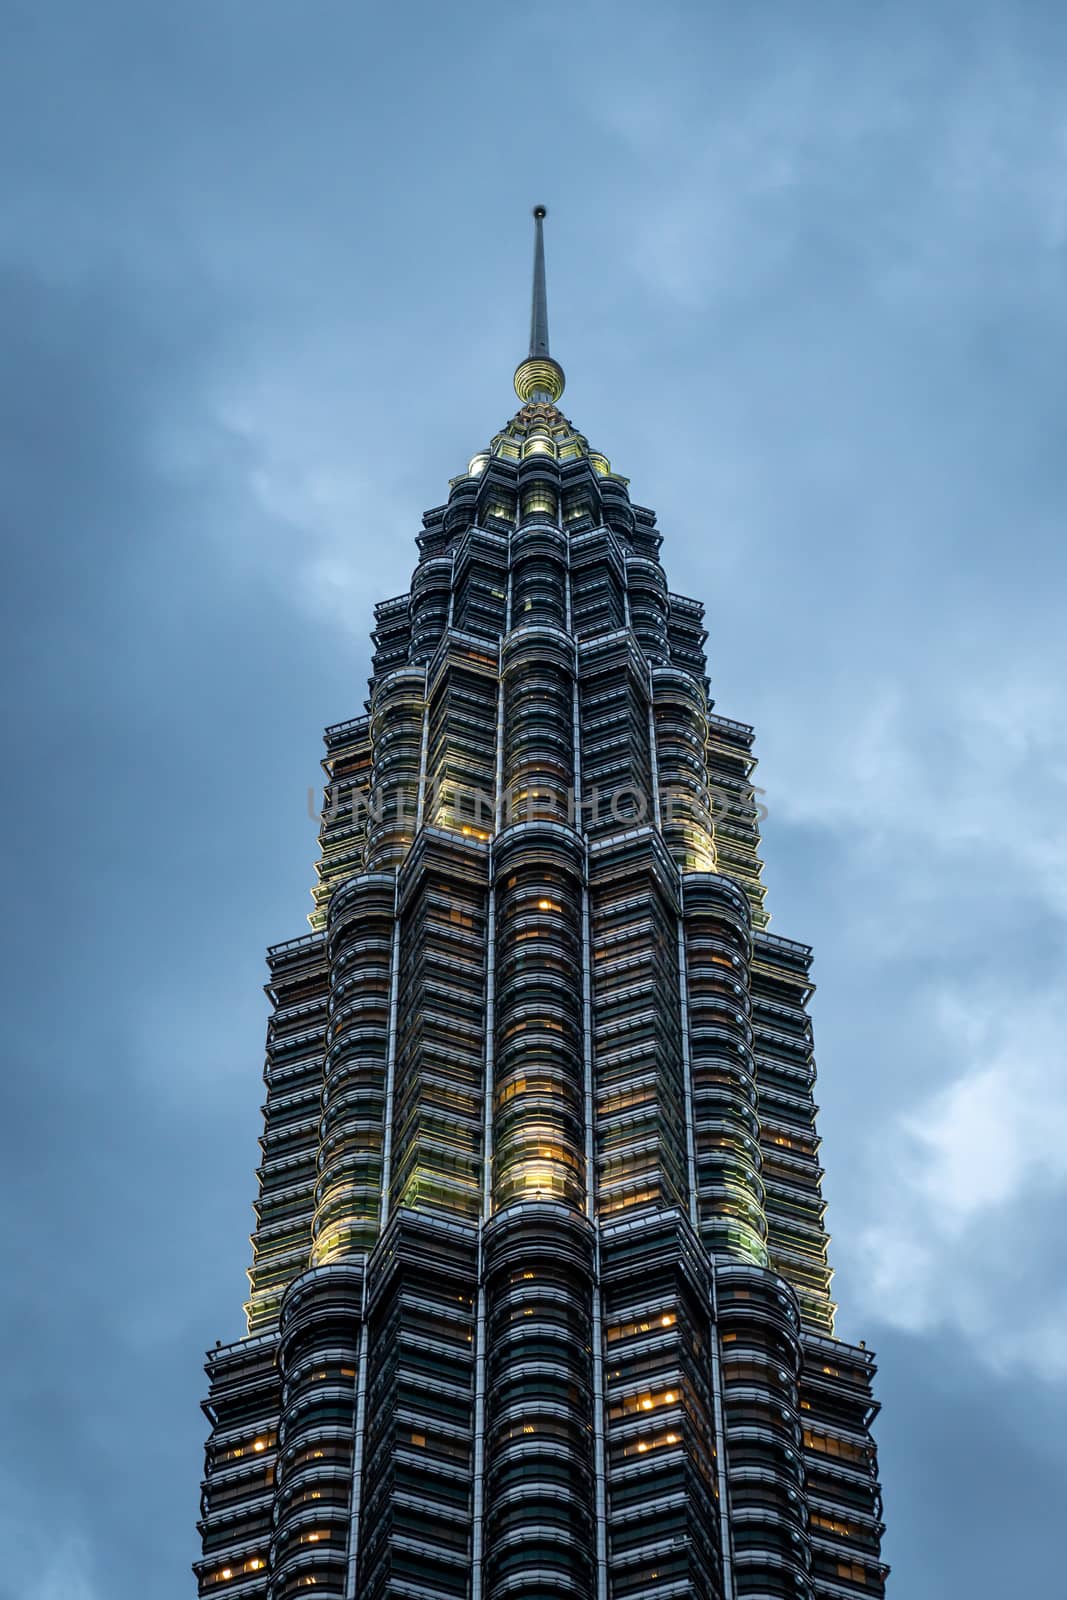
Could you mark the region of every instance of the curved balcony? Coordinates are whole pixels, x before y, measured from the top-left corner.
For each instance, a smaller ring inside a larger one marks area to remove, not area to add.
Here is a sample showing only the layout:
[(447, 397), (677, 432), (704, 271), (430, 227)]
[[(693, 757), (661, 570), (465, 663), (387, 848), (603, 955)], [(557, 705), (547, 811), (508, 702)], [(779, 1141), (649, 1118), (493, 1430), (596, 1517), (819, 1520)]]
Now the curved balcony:
[(789, 1540), (790, 1548), (796, 1550), (796, 1557), (765, 1547), (735, 1549), (734, 1568), (737, 1595), (745, 1600), (807, 1600), (816, 1593), (809, 1571), (810, 1553), (805, 1561), (806, 1545), (799, 1534), (796, 1541)]
[(364, 1269), (362, 1260), (335, 1262), (309, 1269), (291, 1285), (282, 1303), (279, 1324), (282, 1345), (279, 1359), (294, 1360), (305, 1349), (305, 1337), (311, 1328), (322, 1334), (335, 1327), (344, 1330), (339, 1345), (347, 1349), (349, 1342), (349, 1320), (354, 1314), (358, 1318), (362, 1304)]

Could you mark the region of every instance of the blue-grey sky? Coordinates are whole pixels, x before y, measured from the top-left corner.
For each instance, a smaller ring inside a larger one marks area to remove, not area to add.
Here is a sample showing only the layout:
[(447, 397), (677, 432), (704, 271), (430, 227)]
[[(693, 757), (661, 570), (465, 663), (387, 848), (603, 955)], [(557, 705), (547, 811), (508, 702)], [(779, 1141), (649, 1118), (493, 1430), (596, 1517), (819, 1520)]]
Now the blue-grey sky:
[(531, 203), (547, 202), (552, 346), (569, 373), (564, 409), (659, 514), (671, 587), (705, 599), (719, 710), (758, 725), (773, 929), (816, 944), (821, 1117), (842, 1331), (880, 1350), (881, 1449), (895, 1594), (913, 1600), (1060, 1592), (1066, 1435), (1067, 857), (1064, 581), (1067, 382), (1067, 12), (1053, 0), (657, 4), (366, 5), (338, 0), (5, 0), (0, 81), (0, 515), (3, 525), (3, 1142), (5, 1314), (0, 1325), (0, 1600), (174, 1600), (191, 1594), (202, 1439), (202, 1347), (240, 1333), (261, 1089), (264, 946), (304, 931), (315, 842), (306, 807), (323, 725), (361, 710), (373, 602), (407, 587), (420, 515), (515, 408), (509, 379), (526, 337)]

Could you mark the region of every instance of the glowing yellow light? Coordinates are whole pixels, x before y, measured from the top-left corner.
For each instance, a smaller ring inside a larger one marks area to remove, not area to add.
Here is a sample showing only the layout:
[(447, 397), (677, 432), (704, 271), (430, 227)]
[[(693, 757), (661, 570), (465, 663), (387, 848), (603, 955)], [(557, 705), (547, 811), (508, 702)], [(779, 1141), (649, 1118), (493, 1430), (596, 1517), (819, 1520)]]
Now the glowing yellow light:
[(671, 1392), (667, 1392), (664, 1398), (666, 1403), (670, 1404), (674, 1402), (676, 1396)]
[(650, 1398), (642, 1401), (641, 1404), (643, 1409), (650, 1410), (653, 1408), (653, 1403)]
[(672, 1325), (675, 1319), (673, 1315), (666, 1314), (662, 1316), (661, 1321), (662, 1326), (668, 1326)]
[(643, 1442), (639, 1442), (637, 1448), (639, 1453), (643, 1453), (647, 1451), (648, 1447), (647, 1443)]
[(670, 1432), (666, 1437), (668, 1443), (671, 1444), (678, 1442), (678, 1436)]
[(254, 1442), (253, 1449), (257, 1452), (263, 1452), (266, 1448), (266, 1441), (259, 1439)]
[(232, 1577), (232, 1571), (229, 1567), (223, 1569), (220, 1575), (222, 1579), (227, 1580)]

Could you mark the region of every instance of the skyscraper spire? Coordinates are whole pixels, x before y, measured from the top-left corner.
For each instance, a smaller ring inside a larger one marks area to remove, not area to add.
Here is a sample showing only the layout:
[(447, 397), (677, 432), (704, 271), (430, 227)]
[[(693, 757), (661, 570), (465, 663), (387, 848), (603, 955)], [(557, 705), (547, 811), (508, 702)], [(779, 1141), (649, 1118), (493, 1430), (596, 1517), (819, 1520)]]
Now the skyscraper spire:
[(531, 349), (516, 378), (523, 405), (422, 519), (410, 590), (377, 606), (367, 712), (330, 726), (311, 934), (271, 946), (262, 1140), (246, 1338), (212, 1349), (198, 1587), (207, 1600), (411, 1600), (884, 1600), (872, 1352), (835, 1338), (816, 1120), (809, 946), (767, 932), (751, 727), (709, 704), (702, 604), (670, 589), (653, 510), (631, 502), (626, 481), (553, 407), (564, 377), (549, 352), (538, 207)]
[(529, 357), (550, 357), (549, 342), (543, 230), (543, 220), (547, 213), (545, 206), (538, 205), (532, 210), (535, 221), (535, 245)]
[(542, 204), (532, 208), (535, 225), (535, 242), (529, 355), (517, 368), (514, 378), (515, 391), (523, 403), (534, 401), (554, 403), (562, 396), (565, 384), (563, 369), (549, 354), (549, 344), (543, 225), (547, 210)]

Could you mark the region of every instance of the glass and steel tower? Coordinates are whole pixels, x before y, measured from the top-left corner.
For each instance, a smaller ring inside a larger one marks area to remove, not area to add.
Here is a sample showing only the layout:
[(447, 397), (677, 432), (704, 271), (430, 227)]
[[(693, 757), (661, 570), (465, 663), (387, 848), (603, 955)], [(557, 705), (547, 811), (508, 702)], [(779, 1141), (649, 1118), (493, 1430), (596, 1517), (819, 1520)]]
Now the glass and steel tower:
[(321, 848), (311, 934), (270, 948), (265, 1114), (246, 1338), (211, 1351), (199, 1593), (232, 1600), (518, 1600), (732, 1600), (736, 1597), (836, 1600), (884, 1593), (870, 1351), (835, 1339), (813, 1096), (810, 948), (767, 932), (750, 726), (718, 715), (708, 694), (701, 604), (668, 590), (654, 516), (559, 410), (565, 374), (549, 352), (541, 209), (537, 207), (531, 351), (514, 374), (520, 409), (424, 517), (410, 592), (378, 605), (367, 712), (327, 730)]

